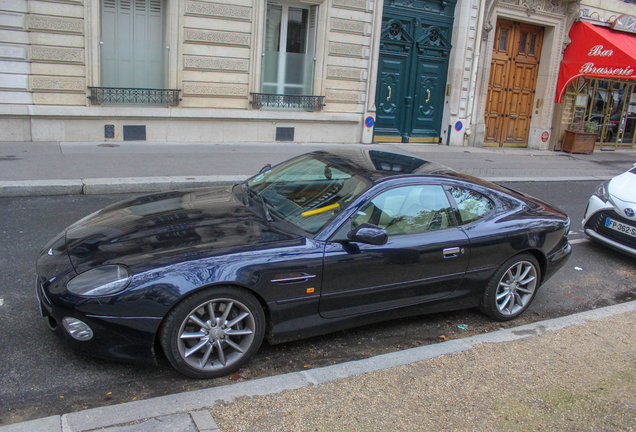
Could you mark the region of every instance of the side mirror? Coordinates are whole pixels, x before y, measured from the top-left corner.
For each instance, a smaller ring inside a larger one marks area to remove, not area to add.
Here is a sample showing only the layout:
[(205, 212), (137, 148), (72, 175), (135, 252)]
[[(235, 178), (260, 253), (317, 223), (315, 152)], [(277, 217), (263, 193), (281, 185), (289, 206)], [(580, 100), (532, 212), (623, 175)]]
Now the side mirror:
[(382, 245), (386, 244), (388, 240), (388, 236), (387, 231), (383, 229), (373, 225), (366, 223), (359, 226), (347, 234), (348, 239), (351, 241), (375, 245)]
[(261, 174), (270, 170), (271, 170), (272, 167), (271, 164), (268, 164), (261, 168), (261, 171), (260, 169), (259, 174)]

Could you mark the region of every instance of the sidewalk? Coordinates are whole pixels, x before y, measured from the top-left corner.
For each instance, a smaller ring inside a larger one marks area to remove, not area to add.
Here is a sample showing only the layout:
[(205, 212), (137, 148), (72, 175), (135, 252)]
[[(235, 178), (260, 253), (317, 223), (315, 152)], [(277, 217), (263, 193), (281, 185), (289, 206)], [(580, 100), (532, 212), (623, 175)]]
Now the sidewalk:
[[(329, 144), (267, 143), (200, 144), (132, 142), (105, 143), (36, 142), (14, 143), (0, 143), (0, 197), (77, 194), (136, 193), (162, 191), (215, 184), (231, 184), (242, 180), (255, 173), (267, 163), (276, 164), (296, 155), (320, 149), (392, 148), (390, 146)], [(549, 181), (602, 180), (610, 178), (629, 169), (636, 160), (636, 149), (628, 149), (611, 152), (596, 151), (590, 155), (572, 155), (567, 153), (511, 148), (484, 148), (399, 144), (400, 148), (413, 152), (423, 158), (490, 181)]]
[(208, 389), (82, 411), (1, 427), (0, 432), (59, 432), (92, 431), (115, 432), (222, 431), (384, 431), (407, 430), (457, 430), (461, 431), (560, 430), (630, 431), (636, 423), (636, 343), (636, 301), (625, 303), (523, 326), (411, 349), (347, 363)]

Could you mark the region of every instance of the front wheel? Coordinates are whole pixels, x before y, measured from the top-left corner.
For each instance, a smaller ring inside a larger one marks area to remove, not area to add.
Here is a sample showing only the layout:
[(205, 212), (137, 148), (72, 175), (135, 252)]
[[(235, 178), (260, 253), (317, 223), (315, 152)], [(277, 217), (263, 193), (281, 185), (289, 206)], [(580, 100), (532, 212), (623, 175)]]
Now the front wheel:
[(229, 374), (237, 370), (250, 360), (259, 348), (264, 336), (265, 322), (263, 310), (254, 296), (247, 291), (236, 287), (217, 287), (198, 292), (186, 298), (168, 314), (160, 331), (160, 343), (170, 363), (182, 374), (195, 378), (215, 378)]
[(540, 267), (535, 257), (529, 254), (520, 254), (506, 261), (493, 276), (486, 287), (479, 309), (492, 318), (499, 321), (506, 321), (516, 318), (528, 308), (534, 298), (540, 283)]

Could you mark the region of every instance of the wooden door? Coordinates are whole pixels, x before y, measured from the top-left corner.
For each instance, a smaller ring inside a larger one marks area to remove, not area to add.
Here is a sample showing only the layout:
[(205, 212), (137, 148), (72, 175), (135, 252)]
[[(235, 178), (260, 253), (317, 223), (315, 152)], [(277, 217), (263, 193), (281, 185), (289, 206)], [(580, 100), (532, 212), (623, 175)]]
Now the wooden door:
[(486, 132), (484, 146), (498, 146), (527, 147), (527, 143), (532, 115), (543, 34), (543, 28), (527, 24), (522, 24), (504, 20), (498, 20), (496, 30), (489, 82), (487, 103), (485, 113), (485, 120)]

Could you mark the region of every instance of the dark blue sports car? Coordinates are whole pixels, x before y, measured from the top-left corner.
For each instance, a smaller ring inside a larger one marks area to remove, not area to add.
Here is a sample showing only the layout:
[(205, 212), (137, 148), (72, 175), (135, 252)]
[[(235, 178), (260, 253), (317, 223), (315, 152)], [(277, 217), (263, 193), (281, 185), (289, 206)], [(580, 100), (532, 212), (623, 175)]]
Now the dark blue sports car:
[(264, 339), (277, 343), (399, 317), (464, 308), (477, 307), (495, 320), (511, 320), (528, 308), (540, 286), (568, 260), (571, 250), (567, 237), (570, 220), (561, 210), (531, 197), (445, 168), (407, 154), (373, 150), (321, 151), (303, 155), (276, 166), (266, 166), (260, 173), (241, 184), (148, 195), (111, 205), (71, 225), (45, 246), (37, 261), (36, 289), (42, 312), (54, 333), (62, 340), (91, 355), (128, 361), (155, 362), (155, 349), (162, 349), (173, 366), (185, 375), (200, 378), (220, 377), (241, 368), (255, 353)]

